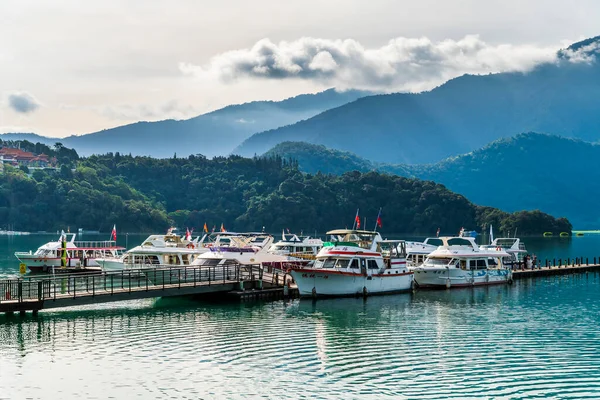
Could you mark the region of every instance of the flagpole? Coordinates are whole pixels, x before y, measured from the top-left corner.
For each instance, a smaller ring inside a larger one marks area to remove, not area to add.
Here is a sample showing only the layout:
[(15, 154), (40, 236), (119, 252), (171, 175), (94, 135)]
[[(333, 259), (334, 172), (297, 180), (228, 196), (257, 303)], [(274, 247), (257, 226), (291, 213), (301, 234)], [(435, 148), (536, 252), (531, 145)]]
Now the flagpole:
[(357, 208), (357, 212), (353, 223), (352, 230), (354, 230), (356, 226), (357, 219), (359, 218), (359, 208)]
[(378, 225), (380, 216), (381, 216), (382, 207), (380, 207), (380, 210), (379, 210), (375, 225), (374, 231), (376, 232), (377, 230)]

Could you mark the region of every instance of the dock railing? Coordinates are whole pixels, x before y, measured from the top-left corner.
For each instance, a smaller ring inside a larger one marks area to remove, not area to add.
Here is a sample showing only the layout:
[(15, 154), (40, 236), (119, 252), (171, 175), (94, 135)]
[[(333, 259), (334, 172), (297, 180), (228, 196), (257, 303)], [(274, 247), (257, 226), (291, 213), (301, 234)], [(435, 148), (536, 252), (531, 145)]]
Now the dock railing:
[(7, 301), (36, 301), (83, 297), (121, 293), (156, 290), (160, 298), (160, 289), (175, 289), (184, 287), (207, 286), (258, 280), (276, 285), (279, 284), (279, 276), (265, 272), (260, 265), (245, 265), (229, 263), (215, 266), (181, 266), (175, 267), (162, 265), (148, 268), (130, 269), (119, 271), (88, 273), (57, 273), (53, 275), (30, 275), (13, 279), (0, 280), (0, 302)]

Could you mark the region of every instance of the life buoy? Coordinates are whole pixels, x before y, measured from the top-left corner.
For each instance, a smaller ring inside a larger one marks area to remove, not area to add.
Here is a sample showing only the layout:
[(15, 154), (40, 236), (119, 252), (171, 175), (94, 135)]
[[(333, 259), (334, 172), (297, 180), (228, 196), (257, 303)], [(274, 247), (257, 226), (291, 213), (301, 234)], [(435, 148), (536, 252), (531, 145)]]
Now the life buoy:
[(500, 246), (497, 246), (496, 249), (496, 251), (501, 251), (502, 250)]
[(191, 249), (195, 248), (194, 244), (192, 243), (188, 243), (186, 247)]

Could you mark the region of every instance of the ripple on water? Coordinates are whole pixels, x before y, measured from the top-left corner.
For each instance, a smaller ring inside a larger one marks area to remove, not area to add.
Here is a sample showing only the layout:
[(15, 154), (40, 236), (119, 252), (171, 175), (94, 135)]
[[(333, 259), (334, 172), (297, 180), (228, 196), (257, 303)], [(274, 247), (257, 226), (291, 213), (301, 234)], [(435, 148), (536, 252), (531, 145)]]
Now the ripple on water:
[(253, 305), (237, 304), (218, 305), (178, 300), (133, 303), (101, 309), (80, 309), (39, 314), (38, 318), (0, 317), (0, 396), (42, 398), (96, 397), (187, 398), (379, 398), (383, 397), (421, 399), (458, 398), (600, 398), (600, 280), (598, 274), (589, 274), (587, 278), (578, 276), (519, 281), (513, 286), (430, 292), (375, 298), (280, 302)]

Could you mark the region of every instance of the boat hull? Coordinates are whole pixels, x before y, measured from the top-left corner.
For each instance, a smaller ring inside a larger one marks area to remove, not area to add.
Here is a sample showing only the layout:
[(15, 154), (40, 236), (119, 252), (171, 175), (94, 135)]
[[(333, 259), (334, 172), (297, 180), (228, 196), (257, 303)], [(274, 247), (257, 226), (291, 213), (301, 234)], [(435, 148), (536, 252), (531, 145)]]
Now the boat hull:
[(412, 290), (413, 280), (413, 272), (387, 271), (382, 274), (375, 274), (367, 276), (362, 274), (333, 271), (323, 271), (307, 269), (295, 269), (290, 272), (298, 287), (299, 293), (301, 297), (310, 297), (363, 296), (367, 295), (396, 293), (408, 291)]
[[(32, 272), (51, 272), (53, 268), (59, 269), (62, 265), (62, 262), (61, 258), (40, 257), (33, 254), (17, 254), (18, 262), (25, 264), (28, 269)], [(93, 259), (85, 259), (85, 263), (80, 259), (71, 258), (67, 260), (67, 267), (72, 268), (100, 267), (100, 265)]]
[(459, 269), (441, 269), (421, 267), (413, 269), (415, 281), (419, 288), (440, 288), (463, 287), (480, 286), (501, 284), (505, 284), (512, 280), (512, 273), (507, 269), (493, 269), (472, 271)]

